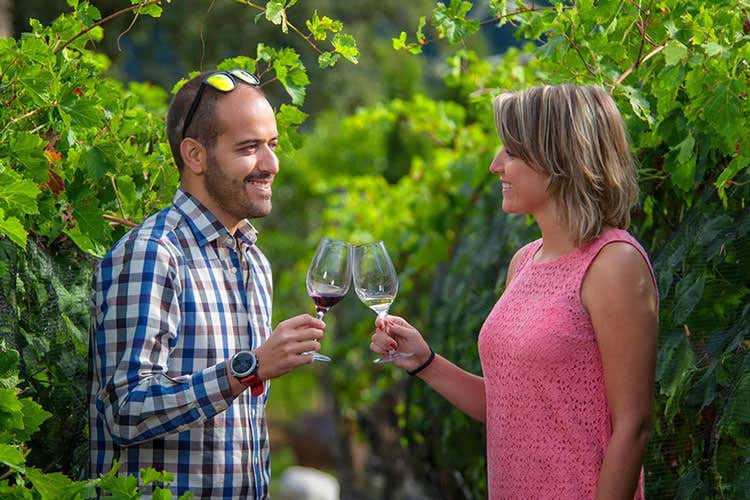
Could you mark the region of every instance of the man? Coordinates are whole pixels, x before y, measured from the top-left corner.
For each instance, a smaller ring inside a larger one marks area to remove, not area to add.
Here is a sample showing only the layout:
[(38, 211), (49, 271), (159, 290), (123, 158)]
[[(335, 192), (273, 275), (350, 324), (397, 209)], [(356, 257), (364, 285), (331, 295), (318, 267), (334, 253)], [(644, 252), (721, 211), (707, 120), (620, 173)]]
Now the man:
[(178, 495), (188, 491), (198, 498), (268, 498), (269, 471), (269, 445), (265, 417), (269, 380), (313, 361), (312, 356), (300, 354), (319, 351), (325, 323), (305, 314), (283, 321), (271, 332), (272, 279), (269, 262), (255, 244), (258, 233), (247, 219), (270, 214), (272, 185), (280, 166), (275, 151), (278, 139), (275, 116), (254, 75), (241, 70), (203, 74), (187, 82), (173, 98), (167, 117), (167, 133), (181, 182), (171, 205), (134, 228), (109, 251), (97, 268), (94, 280), (95, 318), (91, 341), (90, 416), (92, 477), (107, 472), (117, 459), (120, 473), (134, 474), (146, 467), (169, 471), (176, 477), (170, 488)]

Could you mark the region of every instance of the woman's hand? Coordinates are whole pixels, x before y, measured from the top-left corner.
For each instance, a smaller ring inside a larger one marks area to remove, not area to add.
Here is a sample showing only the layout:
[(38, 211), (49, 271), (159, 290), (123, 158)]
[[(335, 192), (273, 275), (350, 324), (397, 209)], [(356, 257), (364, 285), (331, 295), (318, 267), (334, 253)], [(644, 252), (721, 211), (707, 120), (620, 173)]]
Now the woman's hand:
[(430, 348), (423, 338), (419, 331), (402, 318), (398, 316), (388, 315), (385, 319), (377, 318), (375, 323), (377, 330), (373, 335), (370, 347), (372, 351), (385, 356), (390, 352), (395, 351), (403, 353), (412, 353), (415, 355), (394, 361), (393, 364), (406, 370), (413, 370), (422, 365), (430, 357)]

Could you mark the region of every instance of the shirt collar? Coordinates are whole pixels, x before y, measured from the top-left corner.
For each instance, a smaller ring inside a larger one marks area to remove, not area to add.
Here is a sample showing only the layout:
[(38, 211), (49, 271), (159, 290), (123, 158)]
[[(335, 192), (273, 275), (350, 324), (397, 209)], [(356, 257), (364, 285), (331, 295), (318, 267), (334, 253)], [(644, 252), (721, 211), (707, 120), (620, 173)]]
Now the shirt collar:
[[(197, 243), (202, 246), (220, 237), (230, 235), (229, 230), (196, 198), (180, 187), (176, 192), (173, 199), (173, 206), (182, 213), (195, 234)], [(244, 219), (238, 224), (236, 235), (242, 241), (249, 245), (253, 245), (257, 239), (258, 232), (248, 220)]]

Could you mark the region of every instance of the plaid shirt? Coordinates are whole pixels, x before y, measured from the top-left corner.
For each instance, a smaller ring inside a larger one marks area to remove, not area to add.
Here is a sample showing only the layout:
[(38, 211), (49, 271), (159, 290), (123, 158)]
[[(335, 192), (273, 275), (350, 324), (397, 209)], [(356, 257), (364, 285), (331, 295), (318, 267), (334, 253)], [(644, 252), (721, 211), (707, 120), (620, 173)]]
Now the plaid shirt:
[(174, 473), (172, 492), (179, 495), (189, 490), (197, 498), (267, 498), (270, 475), (270, 454), (265, 412), (269, 383), (261, 396), (252, 397), (249, 390), (233, 399), (225, 363), (235, 352), (256, 348), (270, 335), (272, 284), (270, 264), (255, 244), (257, 232), (247, 220), (239, 226), (235, 238), (204, 206), (181, 189), (177, 190), (172, 205), (149, 218), (119, 241), (98, 265), (94, 279), (95, 318), (90, 347), (90, 389), (91, 475), (95, 477), (110, 470), (113, 458), (120, 462), (120, 473), (134, 474), (146, 466)]

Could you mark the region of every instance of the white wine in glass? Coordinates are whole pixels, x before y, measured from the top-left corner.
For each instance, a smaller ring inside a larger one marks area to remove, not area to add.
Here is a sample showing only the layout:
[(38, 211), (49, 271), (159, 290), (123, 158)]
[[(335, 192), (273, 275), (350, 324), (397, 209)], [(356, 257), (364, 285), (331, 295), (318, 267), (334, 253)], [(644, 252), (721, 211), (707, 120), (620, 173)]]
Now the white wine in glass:
[[(347, 242), (326, 238), (322, 238), (318, 245), (316, 253), (308, 269), (306, 280), (307, 292), (315, 304), (318, 319), (322, 319), (328, 310), (344, 298), (349, 289), (351, 281), (351, 269), (350, 246)], [(327, 362), (331, 361), (331, 357), (311, 351), (302, 354), (313, 356), (314, 360)]]
[[(377, 314), (381, 318), (385, 318), (392, 303), (397, 295), (398, 287), (398, 278), (392, 262), (383, 241), (354, 246), (352, 251), (353, 265), (352, 274), (356, 293), (360, 300)], [(387, 355), (372, 361), (376, 363), (390, 362), (413, 355), (413, 353), (405, 353), (391, 350)]]

